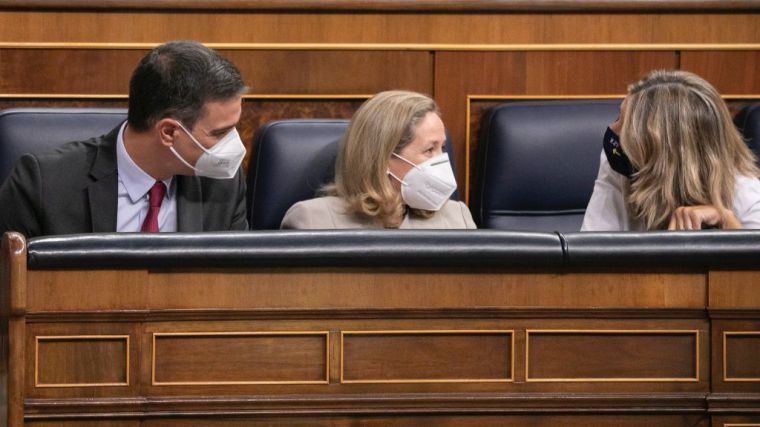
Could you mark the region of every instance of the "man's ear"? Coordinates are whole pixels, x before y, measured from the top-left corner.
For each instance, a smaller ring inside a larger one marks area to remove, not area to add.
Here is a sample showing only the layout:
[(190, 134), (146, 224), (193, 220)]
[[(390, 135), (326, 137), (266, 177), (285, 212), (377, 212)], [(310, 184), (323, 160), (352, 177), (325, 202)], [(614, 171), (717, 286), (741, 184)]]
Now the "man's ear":
[(182, 131), (176, 123), (175, 119), (165, 118), (160, 120), (154, 125), (154, 129), (158, 136), (162, 144), (167, 147), (171, 147), (173, 146), (178, 132)]

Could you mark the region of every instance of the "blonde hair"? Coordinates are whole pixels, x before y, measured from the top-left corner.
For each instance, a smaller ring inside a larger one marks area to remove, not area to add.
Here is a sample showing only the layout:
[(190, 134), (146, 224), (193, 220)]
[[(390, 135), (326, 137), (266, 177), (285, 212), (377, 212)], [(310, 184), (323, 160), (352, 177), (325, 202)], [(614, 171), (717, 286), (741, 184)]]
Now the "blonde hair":
[[(404, 213), (404, 206), (399, 192), (392, 184), (388, 177), (389, 161), (392, 153), (398, 154), (404, 147), (414, 140), (417, 127), (427, 114), (432, 112), (439, 115), (438, 107), (432, 99), (422, 94), (406, 91), (385, 91), (377, 94), (360, 106), (353, 116), (341, 142), (337, 158), (334, 183), (325, 187), (323, 193), (340, 197), (346, 202), (350, 212), (376, 218), (387, 228), (395, 228), (399, 226)], [(430, 217), (434, 212), (416, 209), (408, 209), (411, 216)]]
[(647, 229), (667, 229), (672, 213), (680, 206), (712, 205), (722, 211), (733, 205), (735, 178), (740, 175), (757, 177), (759, 173), (754, 157), (735, 127), (727, 107), (716, 90), (702, 78), (690, 72), (657, 70), (630, 87), (621, 132), (621, 145), (637, 171), (628, 185), (626, 199), (631, 215), (644, 223)]

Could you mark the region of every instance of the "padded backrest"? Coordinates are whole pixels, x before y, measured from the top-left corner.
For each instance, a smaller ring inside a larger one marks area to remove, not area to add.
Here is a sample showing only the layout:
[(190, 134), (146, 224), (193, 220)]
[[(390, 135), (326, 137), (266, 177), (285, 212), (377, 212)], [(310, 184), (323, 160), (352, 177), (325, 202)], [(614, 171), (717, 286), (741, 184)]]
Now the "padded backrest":
[(747, 106), (738, 113), (735, 118), (735, 124), (739, 129), (748, 145), (755, 155), (758, 165), (760, 165), (760, 103), (756, 103)]
[[(259, 128), (254, 136), (253, 151), (248, 169), (247, 188), (248, 195), (247, 200), (249, 224), (252, 229), (278, 229), (287, 210), (295, 203), (316, 197), (319, 190), (322, 186), (333, 181), (335, 162), (340, 142), (348, 126), (348, 120), (330, 119), (295, 119), (270, 122)], [(449, 155), (453, 169), (454, 159), (450, 150)], [(454, 192), (451, 199), (458, 200), (458, 193)]]
[(568, 101), (515, 102), (500, 105), (492, 109), (481, 127), (481, 133), (475, 184), (473, 188), (472, 208), (475, 220), (480, 227), (489, 228), (534, 231), (579, 231), (585, 210), (591, 195), (598, 170), (604, 132), (607, 126), (618, 116), (620, 100), (579, 100)]
[(252, 229), (278, 229), (285, 213), (296, 202), (313, 198), (323, 185), (332, 182), (334, 174), (334, 166), (339, 143), (348, 125), (348, 120), (318, 119), (295, 119), (270, 122), (259, 128), (254, 136), (253, 151), (248, 170), (247, 193), (249, 224)]
[(50, 150), (66, 142), (78, 140), (83, 140), (102, 135), (108, 132), (126, 119), (127, 113), (126, 109), (99, 108), (95, 109), (73, 108), (20, 108), (0, 111), (0, 184), (5, 180), (18, 158), (27, 153), (38, 153)]

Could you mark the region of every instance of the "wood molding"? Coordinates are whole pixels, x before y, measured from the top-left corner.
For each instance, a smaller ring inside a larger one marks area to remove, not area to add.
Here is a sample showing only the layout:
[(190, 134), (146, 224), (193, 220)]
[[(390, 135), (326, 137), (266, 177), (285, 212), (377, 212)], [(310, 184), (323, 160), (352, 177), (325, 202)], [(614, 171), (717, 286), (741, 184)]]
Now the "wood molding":
[(257, 320), (298, 319), (302, 320), (323, 319), (434, 319), (438, 318), (479, 319), (483, 318), (514, 319), (585, 319), (589, 318), (600, 319), (705, 319), (705, 310), (673, 308), (669, 309), (606, 309), (516, 308), (460, 308), (438, 309), (421, 308), (405, 309), (358, 308), (310, 309), (296, 310), (288, 309), (212, 310), (128, 310), (59, 312), (30, 312), (25, 319), (30, 323), (66, 322), (134, 321), (141, 322), (157, 322), (182, 320), (205, 321), (230, 320)]
[(89, 0), (1, 0), (0, 9), (64, 9), (109, 10), (215, 10), (284, 11), (330, 11), (363, 12), (391, 11), (404, 12), (477, 12), (489, 11), (510, 12), (541, 12), (550, 13), (573, 12), (616, 12), (623, 11), (654, 12), (677, 11), (681, 12), (730, 11), (751, 11), (760, 10), (760, 4), (755, 0), (664, 0), (660, 1), (642, 0), (541, 0), (425, 0), (322, 0), (318, 2), (306, 0), (132, 0), (107, 0), (96, 2)]
[(327, 409), (332, 415), (351, 414), (410, 414), (457, 413), (480, 414), (524, 414), (527, 410), (534, 414), (558, 414), (619, 413), (629, 411), (631, 407), (636, 407), (636, 413), (705, 413), (705, 393), (609, 394), (575, 393), (540, 394), (482, 393), (430, 394), (406, 393), (385, 393), (381, 394), (363, 394), (359, 396), (342, 394), (327, 394), (318, 396), (296, 395), (256, 395), (228, 396), (223, 399), (211, 399), (207, 396), (153, 397), (149, 400), (130, 398), (66, 399), (27, 399), (25, 403), (29, 411), (25, 418), (29, 420), (91, 418), (96, 414), (98, 419), (134, 417), (170, 417), (179, 415), (196, 416), (224, 416), (264, 414), (269, 415), (324, 415)]
[[(733, 51), (760, 50), (760, 43), (600, 43), (538, 44), (450, 44), (430, 43), (426, 44), (414, 43), (204, 43), (207, 47), (218, 50), (329, 50), (352, 51), (357, 50), (372, 51), (376, 50), (407, 51), (548, 51), (691, 51)], [(157, 46), (161, 43), (118, 43), (96, 42), (0, 42), (0, 49), (45, 49), (100, 50), (148, 50)]]

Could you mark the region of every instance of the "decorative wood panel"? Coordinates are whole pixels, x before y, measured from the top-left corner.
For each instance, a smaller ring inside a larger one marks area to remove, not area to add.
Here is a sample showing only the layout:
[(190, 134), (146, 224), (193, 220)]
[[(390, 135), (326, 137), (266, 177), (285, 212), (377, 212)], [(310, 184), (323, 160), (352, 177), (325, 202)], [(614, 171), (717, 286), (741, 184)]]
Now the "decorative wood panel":
[(709, 307), (712, 309), (732, 309), (753, 308), (760, 307), (760, 292), (757, 291), (760, 287), (760, 273), (749, 271), (711, 271), (708, 276), (710, 285), (709, 290)]
[[(314, 308), (318, 307), (347, 308), (363, 307), (386, 308), (413, 307), (419, 308), (496, 307), (607, 307), (694, 308), (703, 306), (706, 293), (704, 276), (693, 274), (632, 273), (621, 275), (597, 273), (559, 274), (536, 273), (526, 274), (499, 272), (483, 272), (476, 275), (459, 270), (430, 272), (400, 271), (394, 269), (376, 268), (369, 272), (359, 272), (349, 269), (311, 270), (291, 269), (273, 269), (250, 275), (196, 272), (192, 273), (150, 274), (151, 308), (162, 309), (185, 308)], [(62, 280), (59, 285), (69, 287), (77, 284)], [(254, 295), (247, 291), (255, 285), (258, 292)], [(66, 272), (57, 272), (58, 277), (65, 278)], [(30, 275), (45, 274), (34, 270)], [(172, 284), (182, 283), (181, 288)], [(471, 292), (476, 287), (480, 292)]]
[[(422, 51), (337, 51), (307, 50), (300, 51), (282, 50), (232, 50), (220, 49), (219, 53), (233, 62), (240, 70), (252, 94), (370, 94), (389, 89), (406, 89), (432, 94), (432, 54)], [(72, 94), (127, 95), (130, 77), (136, 65), (149, 49), (110, 49), (49, 48), (45, 49), (0, 49), (0, 94)]]
[(760, 331), (725, 331), (723, 334), (723, 381), (735, 381), (760, 382)]
[(88, 336), (36, 336), (35, 341), (35, 367), (34, 371), (35, 387), (90, 387), (123, 386), (129, 385), (129, 336)]
[(341, 383), (404, 383), (427, 382), (505, 382), (513, 380), (514, 347), (513, 342), (514, 331), (481, 331), (452, 330), (446, 331), (346, 331), (341, 333)]
[[(711, 365), (712, 389), (714, 393), (718, 393), (725, 397), (735, 393), (760, 393), (760, 364), (757, 359), (760, 354), (760, 320), (747, 309), (711, 309)], [(717, 408), (732, 408), (738, 406), (747, 407), (748, 401), (737, 401), (731, 398), (722, 398), (711, 403)], [(760, 400), (754, 404), (760, 408)]]
[(526, 381), (545, 382), (619, 382), (632, 381), (661, 382), (699, 381), (700, 362), (699, 331), (685, 331), (567, 330), (527, 330), (526, 335)]
[(265, 12), (242, 13), (228, 10), (182, 11), (131, 11), (127, 13), (94, 11), (29, 11), (5, 10), (0, 16), (0, 42), (68, 42), (153, 43), (174, 39), (194, 39), (209, 43), (356, 43), (501, 44), (590, 43), (757, 43), (760, 38), (757, 13), (543, 13), (388, 13), (366, 12), (357, 13)]
[(181, 332), (177, 333), (153, 333), (152, 382), (153, 386), (180, 385), (287, 384), (326, 384), (329, 380), (329, 349), (327, 332)]
[(753, 51), (685, 51), (681, 53), (680, 62), (680, 68), (686, 70), (694, 72), (713, 84), (719, 92), (725, 94), (748, 95), (760, 95), (760, 75), (756, 72), (760, 67), (760, 51)]

